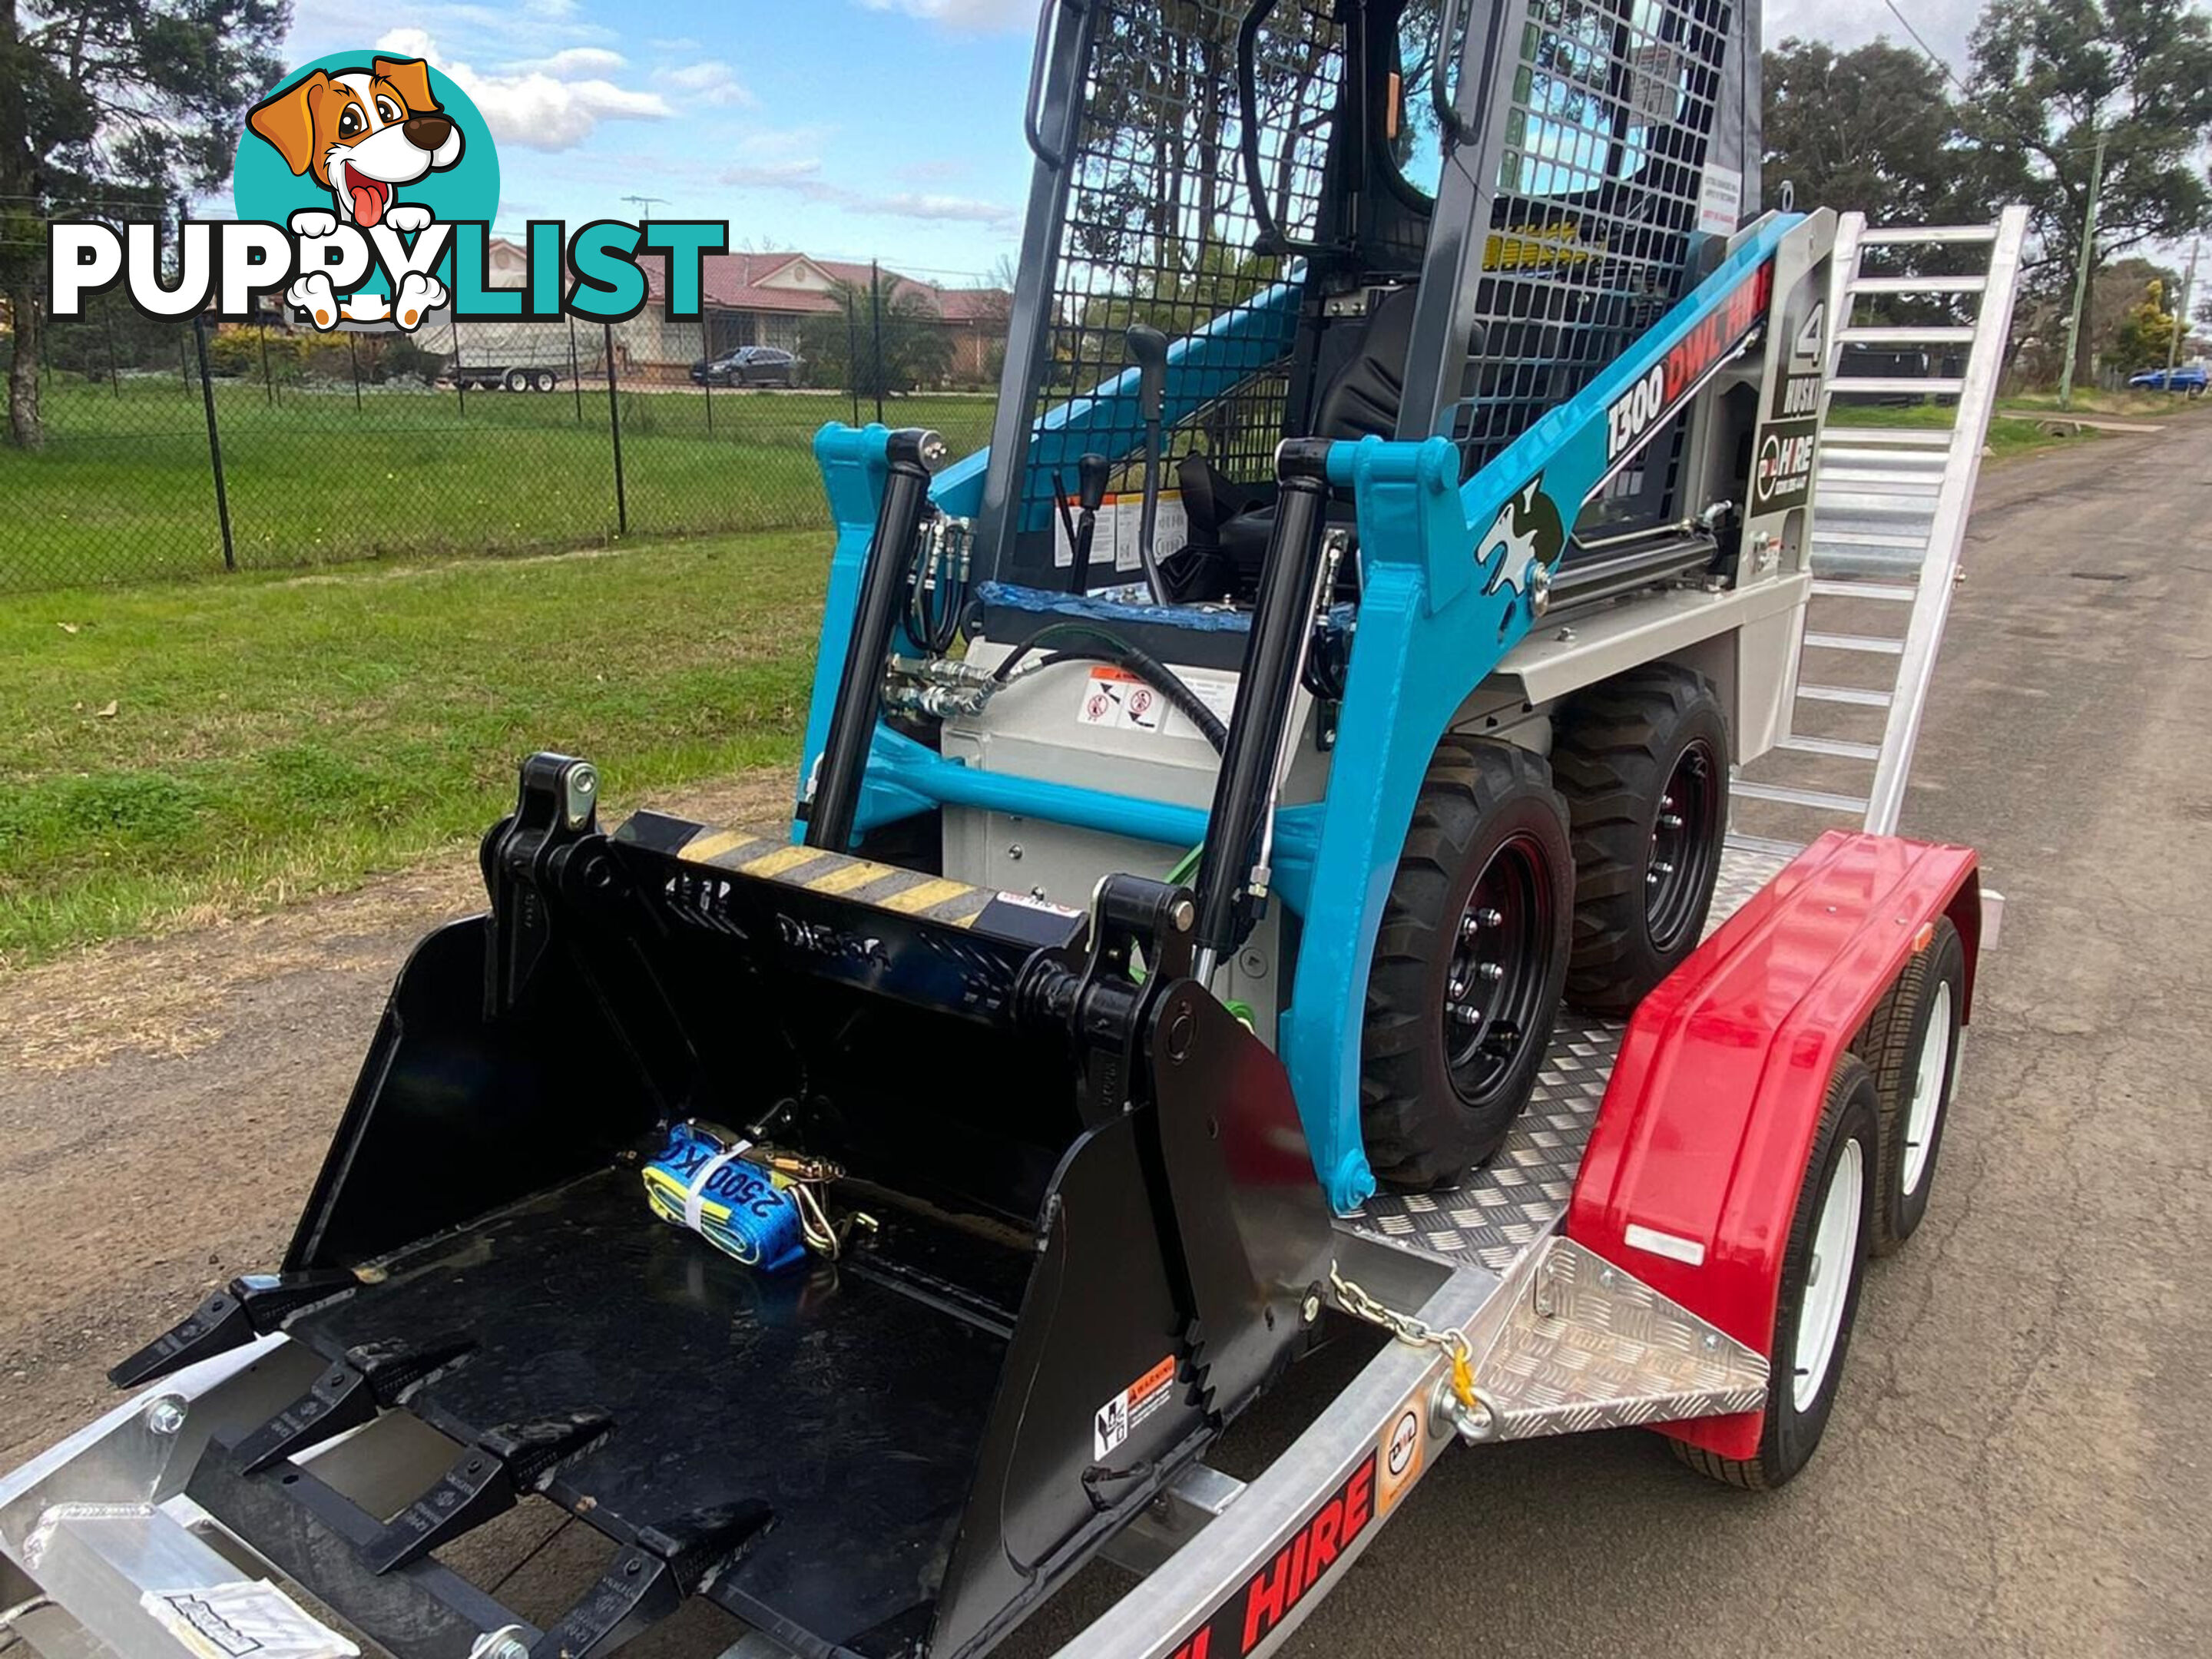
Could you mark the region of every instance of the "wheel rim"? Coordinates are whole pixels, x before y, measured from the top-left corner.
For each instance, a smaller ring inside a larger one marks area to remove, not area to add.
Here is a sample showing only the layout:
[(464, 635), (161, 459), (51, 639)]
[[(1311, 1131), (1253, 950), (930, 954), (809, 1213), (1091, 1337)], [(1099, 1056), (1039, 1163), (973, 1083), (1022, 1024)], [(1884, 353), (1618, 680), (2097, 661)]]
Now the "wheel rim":
[(1443, 999), (1442, 1034), (1447, 1068), (1455, 1091), (1468, 1107), (1480, 1107), (1507, 1077), (1536, 1028), (1544, 1007), (1552, 903), (1542, 848), (1531, 836), (1515, 836), (1496, 848), (1475, 881), (1455, 925)]
[(1794, 1405), (1802, 1413), (1821, 1389), (1832, 1365), (1842, 1328), (1858, 1238), (1864, 1197), (1864, 1156), (1859, 1139), (1847, 1140), (1832, 1173), (1814, 1233), (1808, 1283), (1800, 1308), (1795, 1346)]
[(1948, 981), (1942, 981), (1936, 988), (1915, 1073), (1912, 1093), (1906, 1114), (1900, 1170), (1901, 1192), (1908, 1196), (1917, 1192), (1926, 1172), (1942, 1109), (1954, 1036), (1952, 990)]
[(1662, 795), (1653, 827), (1646, 877), (1647, 922), (1654, 947), (1663, 953), (1676, 947), (1694, 922), (1711, 883), (1717, 851), (1713, 830), (1721, 803), (1721, 769), (1717, 755), (1706, 739), (1698, 738), (1687, 745), (1678, 758)]

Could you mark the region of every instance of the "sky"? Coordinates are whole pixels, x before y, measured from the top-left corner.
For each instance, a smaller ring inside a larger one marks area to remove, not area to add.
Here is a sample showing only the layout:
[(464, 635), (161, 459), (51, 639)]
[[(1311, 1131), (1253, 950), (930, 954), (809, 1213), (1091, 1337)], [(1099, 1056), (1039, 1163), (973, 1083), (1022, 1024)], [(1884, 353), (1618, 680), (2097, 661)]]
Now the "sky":
[[(982, 283), (1016, 247), (1030, 167), (1019, 129), (1036, 0), (519, 0), (514, 4), (388, 0), (372, 9), (338, 0), (298, 0), (284, 56), (294, 65), (336, 51), (381, 49), (425, 57), (471, 93), (498, 139), (502, 173), (501, 228), (519, 228), (526, 218), (702, 218), (731, 222), (733, 246), (799, 247), (824, 258), (872, 258), (948, 286)], [(1900, 29), (1881, 0), (1767, 0), (1767, 42), (1803, 33), (1850, 46)], [(1899, 0), (1931, 49), (1959, 65), (1978, 0)]]

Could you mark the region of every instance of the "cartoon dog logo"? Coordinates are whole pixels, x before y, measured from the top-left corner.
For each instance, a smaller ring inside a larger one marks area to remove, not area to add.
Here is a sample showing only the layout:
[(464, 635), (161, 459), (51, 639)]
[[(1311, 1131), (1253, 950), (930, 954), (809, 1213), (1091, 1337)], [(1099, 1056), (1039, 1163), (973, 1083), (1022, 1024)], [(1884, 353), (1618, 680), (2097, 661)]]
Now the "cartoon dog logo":
[(1518, 597), (1529, 592), (1535, 568), (1548, 570), (1564, 550), (1566, 532), (1556, 505), (1543, 493), (1540, 472), (1509, 499), (1488, 532), (1478, 543), (1477, 562), (1488, 572), (1483, 592), (1489, 594), (1510, 587)]
[[(397, 188), (457, 165), (463, 151), (463, 133), (435, 100), (423, 60), (375, 58), (366, 69), (329, 73), (319, 69), (252, 108), (248, 128), (276, 149), (295, 175), (307, 175), (331, 193), (335, 212), (306, 209), (290, 216), (290, 228), (301, 236), (331, 235), (342, 222), (367, 231), (382, 223), (402, 234), (418, 234), (434, 222), (428, 207), (396, 200)], [(379, 320), (387, 313), (410, 330), (447, 299), (443, 284), (426, 275), (413, 272), (403, 277), (387, 310), (375, 295), (349, 302), (344, 312), (355, 320)], [(328, 275), (318, 271), (299, 277), (286, 291), (287, 301), (310, 316), (319, 329), (335, 328), (342, 312)]]

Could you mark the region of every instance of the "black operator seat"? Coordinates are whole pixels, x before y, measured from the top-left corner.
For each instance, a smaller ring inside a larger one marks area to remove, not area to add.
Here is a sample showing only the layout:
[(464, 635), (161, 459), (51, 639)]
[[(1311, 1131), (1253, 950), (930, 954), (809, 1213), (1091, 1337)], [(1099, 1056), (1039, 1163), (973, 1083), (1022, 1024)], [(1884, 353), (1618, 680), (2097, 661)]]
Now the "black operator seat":
[[(1176, 473), (1189, 528), (1186, 549), (1162, 564), (1176, 599), (1190, 601), (1251, 593), (1264, 558), (1274, 520), (1273, 493), (1227, 479), (1203, 454), (1193, 453), (1181, 460)], [(1389, 439), (1396, 430), (1417, 291), (1410, 284), (1387, 294), (1364, 319), (1354, 346), (1330, 379), (1320, 399), (1311, 435), (1350, 441), (1371, 434)], [(1350, 504), (1331, 502), (1331, 521), (1350, 522)]]

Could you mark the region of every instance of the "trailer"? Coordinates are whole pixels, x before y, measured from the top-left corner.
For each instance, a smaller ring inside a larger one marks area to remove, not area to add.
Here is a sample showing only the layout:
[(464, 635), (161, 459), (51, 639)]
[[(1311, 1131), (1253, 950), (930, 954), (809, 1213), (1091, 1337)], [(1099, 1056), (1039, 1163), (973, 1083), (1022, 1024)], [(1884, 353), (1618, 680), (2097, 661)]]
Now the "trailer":
[(442, 319), (441, 338), (424, 338), (425, 348), (447, 354), (439, 378), (443, 382), (471, 390), (551, 392), (590, 364), (578, 365), (574, 334), (566, 324), (521, 321), (459, 323), (447, 317)]
[[(934, 434), (830, 424), (815, 441), (837, 535), (789, 831), (635, 814), (609, 830), (588, 761), (535, 754), (482, 852), (489, 909), (424, 938), (403, 971), (283, 1261), (230, 1281), (112, 1373), (133, 1398), (0, 1480), (0, 1623), (50, 1659), (275, 1654), (284, 1659), (596, 1659), (691, 1607), (730, 1659), (975, 1659), (1104, 1556), (1144, 1575), (1062, 1659), (1218, 1659), (1278, 1651), (1451, 1447), (1640, 1425), (1705, 1476), (1754, 1490), (1796, 1477), (1828, 1431), (1868, 1259), (1906, 1243), (1929, 1206), (1978, 971), (2000, 912), (1971, 850), (1894, 835), (1957, 567), (2016, 283), (2026, 214), (1949, 228), (1757, 212), (1757, 8), (1692, 0), (1504, 0), (1428, 12), (1393, 0), (1049, 0), (1024, 125), (1036, 165), (993, 446), (952, 466)], [(603, 1535), (606, 1556), (533, 1619), (464, 1567), (499, 1517), (527, 1504)], [(1881, 359), (1916, 331), (1967, 347), (1948, 433), (1831, 426), (1832, 402), (1893, 395)], [(1248, 1480), (1223, 1455), (1295, 1366), (1356, 1344), (1357, 1366)], [(1750, 825), (1762, 808), (1848, 821), (1802, 843)], [(1948, 322), (1883, 321), (1869, 307), (1905, 293), (1959, 307)], [(1893, 635), (1813, 625), (1823, 603), (1902, 617)], [(1865, 266), (1865, 249), (1940, 252), (1920, 276)], [(1834, 709), (1878, 720), (1877, 739), (1818, 727)]]

